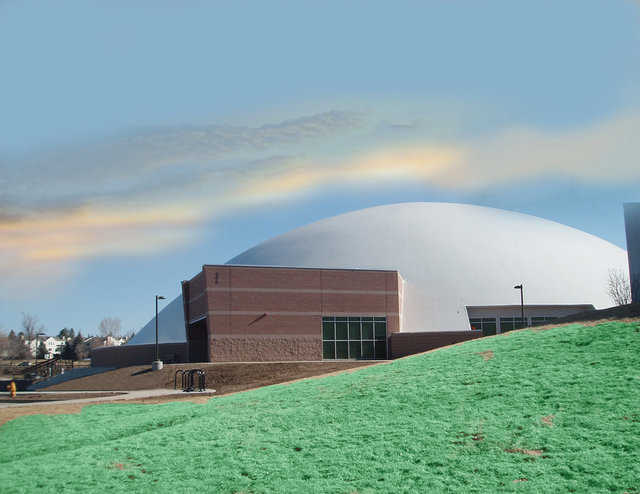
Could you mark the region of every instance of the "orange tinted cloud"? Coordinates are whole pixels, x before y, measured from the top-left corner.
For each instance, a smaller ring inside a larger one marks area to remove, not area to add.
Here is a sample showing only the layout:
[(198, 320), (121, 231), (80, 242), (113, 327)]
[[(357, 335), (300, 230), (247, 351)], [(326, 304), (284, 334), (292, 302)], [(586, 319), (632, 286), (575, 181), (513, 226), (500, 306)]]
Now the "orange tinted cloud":
[[(82, 199), (74, 208), (53, 208), (43, 214), (27, 211), (10, 219), (3, 219), (0, 210), (0, 273), (5, 279), (19, 277), (21, 273), (50, 273), (54, 278), (70, 271), (75, 260), (113, 255), (134, 255), (171, 249), (195, 241), (205, 221), (235, 208), (262, 204), (266, 201), (286, 200), (332, 184), (366, 187), (382, 184), (419, 182), (443, 188), (470, 190), (545, 176), (570, 176), (578, 180), (618, 182), (640, 178), (637, 158), (640, 154), (640, 140), (636, 138), (640, 115), (623, 115), (588, 126), (561, 132), (522, 128), (506, 129), (481, 139), (462, 139), (437, 142), (413, 138), (411, 144), (394, 142), (380, 143), (375, 140), (359, 142), (339, 153), (322, 141), (323, 130), (305, 121), (302, 130), (320, 140), (302, 157), (293, 150), (272, 149), (282, 153), (264, 160), (262, 151), (231, 162), (206, 161), (208, 152), (191, 149), (187, 153), (197, 164), (174, 163), (174, 168), (191, 179), (173, 183), (170, 175), (150, 189), (132, 187), (127, 193), (127, 178), (135, 176), (135, 185), (152, 183), (158, 172), (148, 155), (142, 166), (121, 178), (117, 194), (103, 193), (103, 182), (87, 180), (76, 183), (88, 198), (93, 190), (100, 199)], [(292, 139), (277, 136), (281, 130), (264, 127), (249, 146), (252, 150), (259, 144)], [(43, 194), (56, 200), (58, 183), (74, 183), (72, 176), (44, 185)], [(172, 162), (159, 152), (161, 168)], [(234, 133), (234, 152), (238, 150), (238, 131)], [(117, 181), (117, 173), (109, 183)]]

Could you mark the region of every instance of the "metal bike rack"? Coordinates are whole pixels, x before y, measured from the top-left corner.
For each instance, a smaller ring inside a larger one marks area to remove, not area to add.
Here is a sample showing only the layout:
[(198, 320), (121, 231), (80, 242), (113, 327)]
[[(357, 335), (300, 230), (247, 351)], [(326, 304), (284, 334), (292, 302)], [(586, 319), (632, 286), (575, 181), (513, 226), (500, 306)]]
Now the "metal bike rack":
[(181, 374), (181, 384), (184, 392), (192, 392), (196, 390), (201, 391), (206, 391), (206, 372), (202, 369), (189, 369), (187, 370), (177, 370), (174, 376), (174, 389), (177, 389), (177, 380), (178, 374)]
[(184, 374), (185, 371), (181, 369), (177, 370), (174, 376), (174, 389), (177, 389), (177, 378), (178, 374)]

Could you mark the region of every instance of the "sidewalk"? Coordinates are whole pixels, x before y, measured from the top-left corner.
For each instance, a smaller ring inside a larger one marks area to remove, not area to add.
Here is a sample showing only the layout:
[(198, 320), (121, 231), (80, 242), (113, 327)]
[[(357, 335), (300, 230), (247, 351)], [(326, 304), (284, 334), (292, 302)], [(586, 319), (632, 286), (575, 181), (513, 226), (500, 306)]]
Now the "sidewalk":
[(205, 395), (216, 392), (212, 388), (202, 392), (193, 391), (195, 392), (186, 393), (180, 390), (170, 389), (147, 389), (149, 390), (121, 391), (56, 391), (18, 392), (17, 395), (32, 395), (36, 394), (59, 395), (96, 393), (124, 393), (118, 395), (88, 398), (64, 400), (55, 400), (25, 403), (4, 403), (0, 404), (0, 408), (9, 408), (35, 406), (47, 406), (51, 405), (92, 403), (97, 402), (131, 400), (153, 397), (174, 395), (177, 397)]

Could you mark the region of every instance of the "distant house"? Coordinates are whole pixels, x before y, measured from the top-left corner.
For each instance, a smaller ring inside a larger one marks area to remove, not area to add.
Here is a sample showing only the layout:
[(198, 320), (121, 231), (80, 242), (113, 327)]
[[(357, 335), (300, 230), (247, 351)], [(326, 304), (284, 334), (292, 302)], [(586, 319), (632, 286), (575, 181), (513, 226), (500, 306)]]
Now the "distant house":
[(106, 336), (108, 337), (104, 338), (104, 342), (103, 346), (119, 346), (125, 343), (126, 343), (127, 339), (123, 337), (116, 338), (111, 336)]
[(86, 339), (85, 342), (90, 348), (93, 348), (107, 346), (119, 346), (124, 344), (128, 339), (123, 337), (118, 338), (111, 336), (102, 337), (100, 336), (93, 336)]
[(40, 344), (40, 342), (43, 342), (46, 348), (45, 358), (52, 358), (56, 355), (61, 354), (67, 339), (41, 335), (43, 336), (38, 336), (37, 340), (34, 340), (28, 343), (31, 353), (35, 355)]

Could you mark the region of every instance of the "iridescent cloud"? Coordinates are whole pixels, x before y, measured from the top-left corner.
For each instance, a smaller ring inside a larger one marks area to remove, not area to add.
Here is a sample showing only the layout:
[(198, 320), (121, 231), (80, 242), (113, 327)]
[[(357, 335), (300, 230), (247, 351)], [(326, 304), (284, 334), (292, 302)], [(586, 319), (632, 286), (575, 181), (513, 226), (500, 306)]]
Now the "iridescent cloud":
[(393, 139), (378, 140), (380, 125), (373, 117), (347, 112), (330, 112), (259, 127), (216, 126), (150, 130), (100, 143), (3, 161), (0, 183), (0, 274), (7, 283), (30, 273), (50, 273), (54, 278), (71, 270), (73, 260), (110, 255), (132, 255), (174, 248), (196, 239), (205, 221), (238, 207), (291, 198), (336, 183), (366, 188), (381, 183), (419, 182), (447, 189), (475, 189), (544, 177), (572, 177), (577, 180), (614, 183), (639, 178), (640, 141), (635, 137), (640, 126), (640, 114), (620, 115), (589, 126), (562, 131), (550, 131), (528, 128), (507, 128), (481, 138), (436, 139), (412, 125), (409, 137), (394, 129)]

